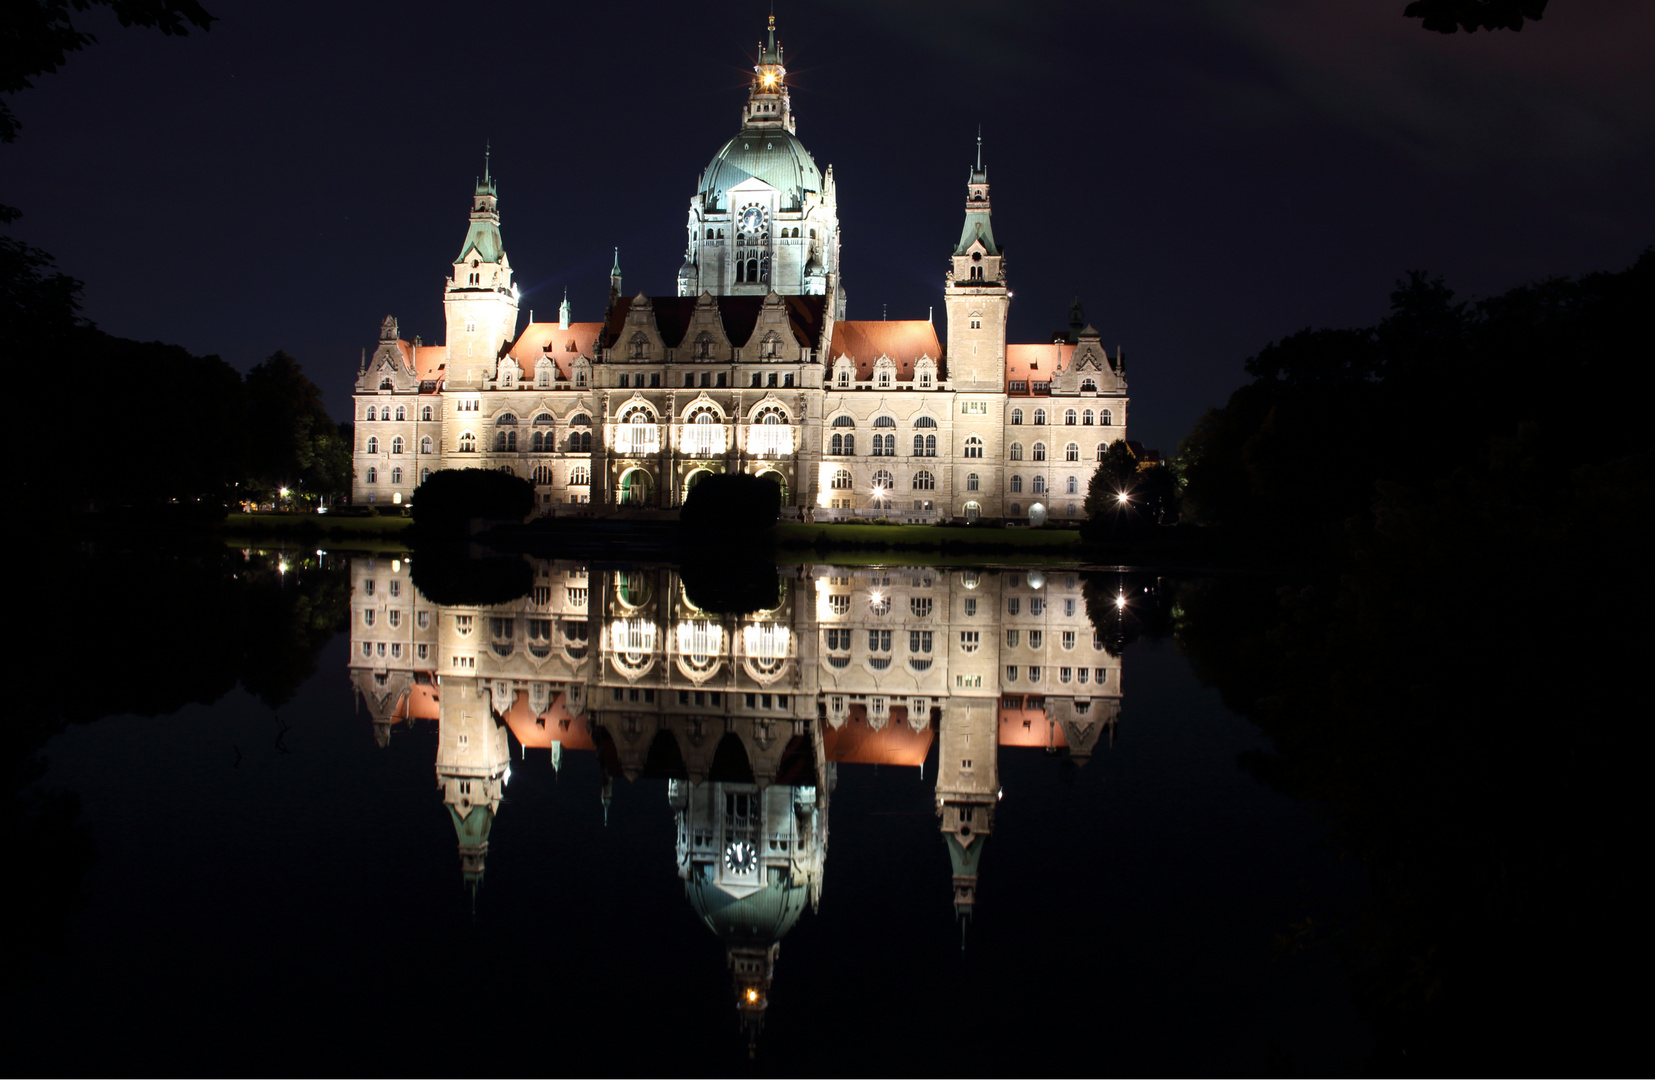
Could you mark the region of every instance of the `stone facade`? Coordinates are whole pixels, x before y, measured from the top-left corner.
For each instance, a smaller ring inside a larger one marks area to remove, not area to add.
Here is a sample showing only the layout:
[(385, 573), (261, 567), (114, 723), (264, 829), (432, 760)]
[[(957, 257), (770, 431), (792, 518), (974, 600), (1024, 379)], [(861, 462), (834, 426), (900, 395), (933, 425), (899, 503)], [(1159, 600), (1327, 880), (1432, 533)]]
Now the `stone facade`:
[(356, 385), (353, 501), (402, 504), (429, 472), (448, 467), (508, 470), (535, 483), (540, 513), (673, 514), (702, 475), (740, 471), (770, 476), (783, 486), (785, 516), (817, 520), (884, 517), (911, 520), (1079, 520), (1088, 481), (1109, 442), (1126, 437), (1128, 398), (1123, 355), (1110, 355), (1074, 306), (1068, 331), (1043, 344), (1006, 343), (1010, 299), (1005, 253), (993, 233), (988, 179), (980, 157), (969, 171), (962, 231), (943, 278), (946, 347), (931, 320), (847, 321), (834, 171), (821, 171), (797, 138), (780, 48), (771, 25), (737, 134), (711, 159), (690, 202), (685, 260), (678, 272), (676, 297), (625, 296), (617, 254), (602, 320), (574, 322), (566, 299), (555, 322), (532, 322), (518, 331), (518, 295), (501, 236), (497, 186), (487, 167), (474, 190), (468, 231), (444, 289), (447, 341), (440, 346), (402, 340), (395, 318), (384, 319), (376, 351), (365, 360)]

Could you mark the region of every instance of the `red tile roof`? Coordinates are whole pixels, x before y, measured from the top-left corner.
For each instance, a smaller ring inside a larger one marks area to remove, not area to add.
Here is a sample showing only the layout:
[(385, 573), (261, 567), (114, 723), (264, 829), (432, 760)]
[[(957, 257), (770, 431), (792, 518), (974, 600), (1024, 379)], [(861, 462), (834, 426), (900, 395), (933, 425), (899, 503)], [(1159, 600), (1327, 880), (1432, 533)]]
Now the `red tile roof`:
[(934, 736), (933, 728), (930, 724), (916, 733), (908, 724), (906, 706), (892, 706), (886, 726), (875, 733), (867, 723), (866, 705), (850, 705), (847, 721), (840, 727), (825, 726), (823, 738), (824, 752), (828, 760), (841, 763), (898, 765), (918, 767), (924, 763)]
[(897, 366), (897, 382), (913, 381), (914, 363), (924, 355), (937, 362), (939, 381), (946, 378), (942, 347), (933, 323), (928, 320), (884, 320), (852, 321), (836, 321), (825, 356), (829, 367), (843, 354), (855, 361), (858, 382), (873, 380), (874, 363), (882, 356), (888, 356)]
[(566, 330), (556, 322), (537, 322), (527, 325), (509, 351), (509, 355), (519, 363), (526, 378), (533, 380), (536, 365), (543, 356), (555, 360), (561, 379), (572, 379), (572, 362), (581, 355), (595, 360), (596, 343), (604, 328), (602, 322), (572, 322)]
[(446, 363), (447, 351), (446, 346), (436, 345), (414, 345), (408, 341), (399, 339), (397, 343), (404, 366), (423, 382), (443, 379), (444, 375), (442, 369)]
[(1033, 708), (1010, 708), (1002, 704), (999, 714), (998, 744), (1003, 746), (1026, 747), (1066, 747), (1066, 741), (1061, 725), (1048, 721), (1043, 705)]
[(561, 742), (564, 750), (595, 750), (586, 721), (582, 718), (583, 714), (572, 714), (568, 709), (567, 695), (560, 692), (554, 696), (546, 712), (537, 717), (530, 709), (527, 691), (519, 690), (515, 695), (512, 705), (504, 714), (504, 718), (514, 737), (525, 747), (548, 749), (554, 740)]
[(1019, 395), (1026, 393), (1033, 394), (1033, 382), (1050, 382), (1054, 372), (1067, 365), (1076, 346), (1065, 343), (1048, 343), (1044, 344), (1007, 344), (1006, 378), (1009, 384), (1013, 380), (1030, 382), (1028, 391), (1016, 391)]

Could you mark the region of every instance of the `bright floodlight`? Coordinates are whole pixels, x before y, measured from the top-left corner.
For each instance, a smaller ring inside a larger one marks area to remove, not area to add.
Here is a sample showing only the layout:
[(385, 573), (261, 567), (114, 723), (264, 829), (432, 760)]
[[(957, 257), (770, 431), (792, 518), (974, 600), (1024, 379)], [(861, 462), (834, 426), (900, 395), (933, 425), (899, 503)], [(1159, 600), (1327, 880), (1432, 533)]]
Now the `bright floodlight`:
[(289, 488), (283, 487), (279, 489), (279, 495), (284, 498), (288, 496), (289, 492)]
[(1125, 504), (1130, 500), (1126, 492), (1120, 492), (1117, 497), (1118, 503)]
[(1115, 601), (1117, 610), (1123, 610), (1126, 602), (1123, 594), (1118, 594)]

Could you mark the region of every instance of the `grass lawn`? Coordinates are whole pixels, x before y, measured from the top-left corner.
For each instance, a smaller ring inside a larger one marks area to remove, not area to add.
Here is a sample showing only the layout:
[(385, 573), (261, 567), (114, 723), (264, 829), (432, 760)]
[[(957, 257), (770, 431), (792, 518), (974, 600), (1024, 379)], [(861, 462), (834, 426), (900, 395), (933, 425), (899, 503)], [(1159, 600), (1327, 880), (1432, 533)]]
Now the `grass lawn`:
[(412, 525), (412, 519), (401, 517), (350, 517), (326, 515), (264, 513), (254, 514), (230, 513), (221, 526), (225, 532), (258, 533), (274, 531), (316, 530), (326, 534), (346, 536), (373, 535), (377, 536), (396, 535)]
[(1066, 553), (1079, 546), (1079, 530), (1031, 529), (1010, 529), (993, 527), (959, 526), (844, 524), (810, 524), (786, 522), (776, 525), (777, 543), (789, 547), (809, 547), (824, 539), (829, 547), (852, 545), (934, 548), (944, 545), (1012, 547), (1022, 550)]

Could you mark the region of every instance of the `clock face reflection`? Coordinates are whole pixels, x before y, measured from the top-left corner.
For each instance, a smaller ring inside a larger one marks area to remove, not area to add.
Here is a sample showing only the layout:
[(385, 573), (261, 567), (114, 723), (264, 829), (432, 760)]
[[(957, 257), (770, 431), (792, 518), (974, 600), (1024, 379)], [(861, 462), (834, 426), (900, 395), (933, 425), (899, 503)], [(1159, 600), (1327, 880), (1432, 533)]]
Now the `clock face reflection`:
[(751, 872), (756, 865), (757, 853), (752, 845), (742, 841), (733, 841), (726, 846), (724, 853), (724, 862), (727, 869), (734, 873), (743, 874)]
[(741, 216), (740, 223), (743, 230), (749, 232), (759, 232), (763, 222), (763, 215), (759, 208), (753, 207), (747, 209)]

